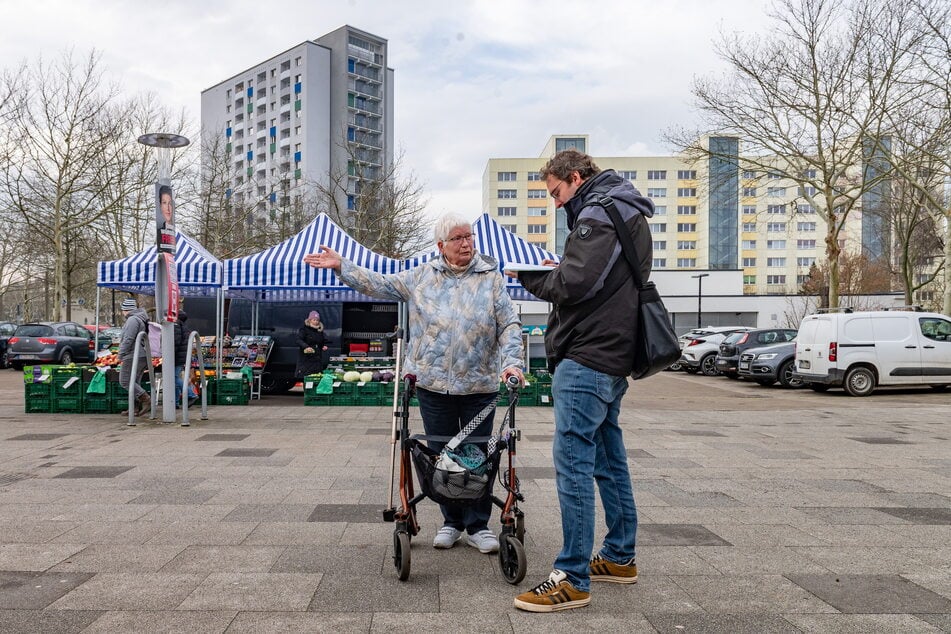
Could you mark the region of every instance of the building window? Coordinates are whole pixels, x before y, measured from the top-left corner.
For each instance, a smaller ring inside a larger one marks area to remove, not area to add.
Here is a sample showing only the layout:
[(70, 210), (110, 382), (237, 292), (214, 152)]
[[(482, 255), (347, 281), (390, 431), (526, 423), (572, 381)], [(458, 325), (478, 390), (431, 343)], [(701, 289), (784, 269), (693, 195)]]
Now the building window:
[(767, 213), (777, 215), (785, 215), (786, 206), (784, 205), (767, 205)]
[(666, 205), (655, 205), (654, 210), (654, 216), (665, 216), (667, 213), (667, 209)]
[(682, 233), (687, 232), (696, 232), (697, 223), (677, 223), (677, 231)]
[(501, 182), (504, 181), (516, 181), (516, 172), (497, 172), (497, 180)]
[(756, 257), (747, 257), (742, 259), (742, 267), (756, 267)]
[(666, 268), (666, 258), (654, 258), (652, 261), (652, 268)]
[(742, 178), (747, 179), (755, 179), (757, 176), (755, 170), (743, 170), (742, 173)]
[(783, 174), (779, 172), (775, 171), (768, 171), (766, 175), (767, 179), (770, 180), (776, 180), (781, 179), (783, 178)]
[(696, 197), (697, 193), (697, 188), (678, 188), (678, 197)]
[(797, 230), (801, 232), (815, 232), (817, 229), (817, 222), (797, 222)]
[(816, 257), (797, 257), (797, 266), (804, 267), (811, 267), (816, 261)]
[(697, 176), (697, 172), (694, 170), (678, 170), (678, 179), (685, 180), (694, 180)]
[(666, 180), (667, 176), (666, 170), (649, 170), (647, 173), (647, 180)]
[(695, 215), (697, 212), (697, 207), (690, 205), (679, 205), (677, 209), (678, 215)]
[(666, 250), (666, 243), (665, 239), (660, 241), (653, 241), (652, 248), (655, 250)]
[(515, 233), (516, 231), (516, 225), (514, 224), (500, 224), (501, 227), (506, 230), (510, 232)]
[(784, 284), (786, 283), (786, 275), (767, 275), (767, 284), (773, 285)]
[(653, 223), (649, 225), (650, 227), (651, 233), (666, 233), (667, 229), (667, 223)]
[(682, 250), (689, 250), (696, 249), (697, 242), (692, 240), (682, 240), (677, 242), (677, 249)]
[(529, 241), (529, 245), (535, 246), (542, 249), (547, 249), (547, 245), (548, 246), (546, 241)]
[(635, 180), (637, 177), (637, 172), (630, 170), (622, 170), (617, 172), (620, 177), (629, 180)]
[(534, 171), (531, 171), (527, 173), (527, 180), (530, 182), (542, 181), (539, 173)]
[(547, 207), (528, 207), (528, 217), (540, 217), (547, 216)]
[(748, 285), (755, 285), (756, 283), (756, 275), (744, 275), (743, 278), (743, 284)]
[(809, 239), (807, 240), (797, 240), (797, 248), (802, 249), (815, 249), (817, 242), (815, 239)]
[(527, 234), (543, 234), (547, 233), (547, 224), (535, 224), (533, 225), (528, 225), (527, 230)]
[(755, 222), (746, 222), (748, 223), (743, 223), (742, 228), (743, 232), (754, 232), (757, 230)]
[(543, 189), (529, 189), (526, 196), (530, 199), (545, 199), (548, 195), (547, 190)]
[(786, 257), (778, 257), (776, 258), (767, 258), (767, 267), (786, 267)]
[(817, 192), (817, 188), (810, 186), (804, 187), (799, 187), (799, 196), (815, 196)]
[(749, 250), (756, 249), (757, 244), (757, 240), (743, 240), (741, 246), (742, 249)]
[(797, 213), (806, 215), (811, 214), (815, 214), (816, 212), (815, 208), (811, 205), (807, 204), (797, 204)]
[(767, 196), (772, 197), (782, 197), (786, 195), (786, 187), (768, 187), (767, 190)]
[(659, 198), (667, 196), (667, 192), (666, 188), (647, 188), (647, 196), (650, 198)]
[(788, 225), (784, 222), (771, 222), (767, 224), (767, 232), (785, 232)]
[(786, 240), (767, 240), (767, 249), (771, 249), (775, 250), (784, 249), (786, 248)]
[(509, 189), (499, 189), (497, 197), (500, 199), (512, 199), (517, 198), (517, 190)]
[(497, 207), (497, 215), (501, 217), (510, 217), (516, 215), (516, 207)]
[(742, 208), (742, 213), (745, 215), (753, 215), (757, 214), (755, 205), (743, 205)]
[(757, 187), (743, 187), (742, 190), (742, 197), (757, 197)]
[(817, 175), (817, 170), (815, 169), (805, 169), (807, 170), (803, 170), (802, 174), (803, 178), (815, 179)]
[(696, 258), (677, 258), (677, 266), (683, 268), (692, 268), (696, 267), (696, 262), (697, 262)]

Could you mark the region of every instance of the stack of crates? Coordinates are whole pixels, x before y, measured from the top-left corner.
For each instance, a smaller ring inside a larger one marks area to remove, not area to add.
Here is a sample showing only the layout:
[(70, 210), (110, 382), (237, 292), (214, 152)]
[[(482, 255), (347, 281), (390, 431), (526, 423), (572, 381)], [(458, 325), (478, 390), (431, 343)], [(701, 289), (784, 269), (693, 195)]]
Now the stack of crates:
[(551, 376), (547, 371), (539, 370), (534, 373), (536, 380), (536, 404), (540, 406), (553, 406), (551, 387)]
[(52, 366), (25, 366), (24, 371), (24, 400), (26, 413), (47, 413), (52, 411), (52, 378), (51, 374)]
[(82, 413), (83, 409), (84, 384), (82, 378), (82, 367), (59, 366), (54, 368), (52, 372), (51, 394), (52, 412), (57, 413)]
[(330, 404), (336, 406), (351, 406), (355, 405), (355, 394), (356, 384), (352, 382), (340, 381), (335, 381), (332, 394), (331, 395)]
[(304, 394), (304, 402), (305, 406), (328, 406), (331, 402), (331, 394), (318, 394), (316, 390), (323, 374), (307, 375), (303, 380)]
[(83, 369), (83, 411), (89, 413), (113, 413), (113, 406), (110, 395), (110, 384), (107, 377), (105, 385), (106, 389), (104, 393), (92, 393), (88, 392), (88, 388), (93, 379), (101, 370), (94, 367), (88, 367)]
[(377, 406), (381, 405), (382, 383), (373, 381), (363, 383), (362, 385), (358, 383), (354, 384), (354, 405), (371, 406)]
[(528, 380), (524, 386), (519, 391), (519, 406), (530, 407), (537, 405), (537, 381), (533, 380)]
[(219, 378), (215, 383), (216, 404), (221, 405), (248, 405), (250, 398), (250, 384), (243, 378), (234, 379), (224, 378)]

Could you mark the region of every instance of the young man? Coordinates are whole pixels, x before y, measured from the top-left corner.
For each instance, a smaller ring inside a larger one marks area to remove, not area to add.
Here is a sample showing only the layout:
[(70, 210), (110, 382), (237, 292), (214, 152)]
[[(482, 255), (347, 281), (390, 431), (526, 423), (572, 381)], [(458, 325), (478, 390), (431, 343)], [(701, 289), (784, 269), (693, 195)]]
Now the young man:
[[(618, 418), (632, 363), (638, 294), (628, 262), (623, 255), (615, 228), (605, 209), (594, 202), (601, 196), (610, 196), (633, 239), (642, 277), (646, 281), (651, 273), (652, 243), (646, 218), (653, 216), (653, 204), (612, 170), (601, 171), (587, 154), (568, 149), (555, 155), (539, 172), (557, 206), (565, 209), (569, 231), (562, 260), (551, 272), (521, 272), (517, 276), (527, 290), (554, 305), (545, 339), (549, 367), (553, 372), (552, 392), (556, 427), (553, 449), (557, 488), (562, 518), (563, 544), (549, 579), (515, 598), (515, 607), (534, 612), (549, 612), (586, 606), (590, 603), (590, 581), (636, 583), (635, 547), (637, 517), (626, 453)], [(594, 539), (594, 484), (597, 480), (608, 530), (599, 552), (592, 558)]]

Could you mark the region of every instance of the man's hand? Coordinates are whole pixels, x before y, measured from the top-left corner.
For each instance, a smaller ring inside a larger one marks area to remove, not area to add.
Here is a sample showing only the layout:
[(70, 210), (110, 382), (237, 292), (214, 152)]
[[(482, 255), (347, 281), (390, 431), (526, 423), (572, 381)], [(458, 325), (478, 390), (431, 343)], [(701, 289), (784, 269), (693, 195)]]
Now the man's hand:
[(340, 270), (342, 259), (338, 253), (325, 245), (321, 245), (318, 252), (310, 254), (304, 256), (303, 262), (315, 268), (328, 269), (333, 269), (338, 273)]

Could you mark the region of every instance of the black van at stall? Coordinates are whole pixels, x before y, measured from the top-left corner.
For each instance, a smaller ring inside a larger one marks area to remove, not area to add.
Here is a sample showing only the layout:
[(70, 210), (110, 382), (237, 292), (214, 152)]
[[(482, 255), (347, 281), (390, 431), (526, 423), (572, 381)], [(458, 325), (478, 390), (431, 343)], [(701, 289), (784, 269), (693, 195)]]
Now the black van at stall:
[[(392, 353), (390, 340), (384, 338), (396, 329), (398, 318), (397, 304), (393, 302), (344, 302), (322, 301), (254, 302), (243, 299), (232, 299), (225, 302), (225, 332), (231, 337), (254, 334), (271, 336), (274, 340), (274, 346), (263, 371), (261, 387), (263, 394), (277, 394), (291, 390), (297, 381), (295, 374), (298, 352), (296, 341), (297, 333), (309, 311), (318, 310), (328, 341), (328, 349), (325, 353), (325, 362), (331, 357), (350, 353), (350, 344), (368, 344), (372, 340), (384, 339), (384, 349), (375, 356), (388, 356)], [(183, 307), (188, 316), (188, 330), (197, 330), (201, 336), (215, 335), (215, 301), (208, 298), (186, 298)], [(257, 333), (252, 331), (255, 310), (257, 315)]]

